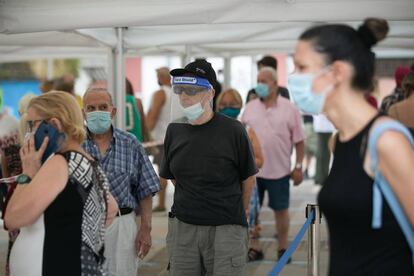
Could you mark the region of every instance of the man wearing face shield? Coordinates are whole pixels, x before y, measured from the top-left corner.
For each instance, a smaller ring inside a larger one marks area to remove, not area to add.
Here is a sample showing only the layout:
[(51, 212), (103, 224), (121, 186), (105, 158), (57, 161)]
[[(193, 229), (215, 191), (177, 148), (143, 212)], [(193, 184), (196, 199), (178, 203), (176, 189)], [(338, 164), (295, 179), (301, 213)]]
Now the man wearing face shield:
[(170, 72), (173, 77), (173, 91), (179, 98), (179, 106), (173, 107), (182, 109), (185, 117), (172, 122), (167, 129), (164, 145), (164, 157), (160, 172), (161, 177), (172, 180), (175, 186), (174, 202), (169, 217), (167, 240), (170, 275), (241, 275), (247, 259), (247, 250), (248, 244), (246, 212), (255, 175), (257, 171), (251, 146), (245, 129), (241, 123), (213, 111), (212, 102), (215, 92), (212, 85), (216, 82), (216, 75), (210, 63), (204, 60), (198, 60), (189, 64), (183, 69), (175, 69)]
[[(302, 171), (302, 163), (304, 155), (304, 132), (302, 127), (301, 116), (298, 109), (286, 99), (279, 95), (277, 91), (277, 77), (276, 70), (270, 67), (262, 67), (258, 74), (258, 83), (255, 90), (259, 98), (253, 100), (248, 103), (242, 116), (242, 121), (254, 129), (261, 145), (264, 160), (264, 164), (257, 176), (257, 181), (260, 203), (262, 205), (265, 191), (267, 191), (269, 196), (269, 206), (274, 212), (279, 243), (278, 254), (278, 259), (282, 256), (288, 245), (289, 215), (288, 211), (289, 205), (289, 181), (291, 177), (295, 186), (300, 184), (303, 178)], [(296, 152), (296, 163), (291, 170), (291, 156), (293, 147)]]
[[(106, 230), (105, 239), (105, 251), (106, 265), (109, 276), (124, 276), (137, 275), (137, 257), (142, 259), (148, 252), (151, 246), (151, 232), (152, 196), (160, 190), (159, 180), (144, 149), (135, 136), (112, 126), (112, 120), (116, 113), (116, 109), (113, 105), (111, 96), (105, 88), (91, 88), (85, 94), (83, 100), (83, 112), (87, 123), (88, 137), (83, 147), (94, 159), (98, 161), (108, 178), (110, 191), (118, 203), (119, 213), (110, 227)], [(141, 218), (139, 228), (136, 224), (136, 214), (138, 210)]]

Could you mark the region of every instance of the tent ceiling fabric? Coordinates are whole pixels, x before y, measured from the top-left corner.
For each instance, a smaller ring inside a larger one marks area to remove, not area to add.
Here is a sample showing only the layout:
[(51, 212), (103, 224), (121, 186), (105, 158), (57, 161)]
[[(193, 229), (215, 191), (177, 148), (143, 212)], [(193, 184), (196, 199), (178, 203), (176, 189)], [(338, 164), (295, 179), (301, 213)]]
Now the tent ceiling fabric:
[(0, 33), (20, 33), (91, 28), (138, 26), (209, 24), (283, 22), (305, 21), (309, 22), (344, 21), (359, 21), (368, 16), (377, 16), (392, 20), (412, 20), (414, 13), (413, 0), (268, 0), (150, 0), (122, 0), (118, 1), (110, 0), (73, 0), (69, 1), (41, 0), (34, 1), (26, 0), (1, 0), (0, 5)]
[[(375, 49), (379, 57), (414, 57), (414, 0), (232, 0), (191, 0), (124, 0), (120, 1), (106, 0), (95, 0), (89, 1), (79, 0), (65, 1), (39, 0), (35, 2), (26, 0), (0, 0), (0, 33), (18, 33), (11, 35), (0, 34), (0, 56), (11, 49), (3, 46), (14, 47), (15, 53), (25, 55), (24, 46), (36, 46), (35, 50), (26, 50), (39, 53), (43, 49), (50, 51), (50, 47), (63, 46), (70, 52), (70, 45), (75, 50), (85, 53), (93, 52), (92, 48), (102, 51), (102, 46), (116, 47), (117, 39), (113, 26), (124, 26), (129, 28), (124, 31), (124, 44), (128, 54), (149, 55), (184, 55), (187, 51), (186, 45), (191, 47), (191, 55), (218, 56), (231, 56), (277, 52), (291, 53), (301, 32), (312, 25), (329, 22), (350, 24), (356, 28), (366, 16), (378, 16), (389, 20), (391, 30), (386, 40), (380, 43)], [(73, 30), (60, 32), (57, 30)]]
[[(256, 54), (273, 52), (292, 53), (295, 46), (297, 39), (306, 28), (316, 24), (312, 22), (282, 22), (278, 23), (263, 23), (203, 24), (130, 27), (126, 30), (124, 36), (125, 47), (129, 54), (148, 55), (162, 54), (171, 55), (182, 55), (186, 53), (186, 45), (191, 46), (191, 51), (193, 55), (218, 56), (234, 56), (246, 54)], [(412, 21), (389, 21), (391, 31), (386, 40), (380, 43), (375, 50), (380, 57), (395, 57), (401, 49), (401, 57), (414, 57), (414, 20)], [(105, 42), (108, 45), (115, 45), (117, 39), (112, 29), (104, 28), (102, 29), (88, 29), (78, 30), (78, 32)], [(344, 23), (356, 27), (362, 22), (343, 22), (335, 21), (335, 23)]]

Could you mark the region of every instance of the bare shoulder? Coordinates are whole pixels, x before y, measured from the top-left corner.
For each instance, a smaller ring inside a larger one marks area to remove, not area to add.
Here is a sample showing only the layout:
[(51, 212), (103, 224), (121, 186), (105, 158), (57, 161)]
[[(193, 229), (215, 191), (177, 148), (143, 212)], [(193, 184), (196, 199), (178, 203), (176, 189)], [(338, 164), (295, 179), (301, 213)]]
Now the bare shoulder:
[(56, 154), (45, 162), (40, 169), (33, 179), (33, 184), (48, 188), (52, 193), (58, 193), (63, 190), (66, 185), (69, 175), (69, 169), (68, 164), (64, 156), (60, 155), (61, 154)]
[(39, 173), (43, 171), (49, 171), (62, 172), (62, 170), (67, 170), (68, 166), (67, 160), (66, 160), (64, 156), (59, 154), (56, 154), (53, 156), (44, 163), (39, 171)]
[(159, 105), (164, 103), (166, 99), (166, 95), (164, 90), (161, 89), (154, 92), (153, 96), (152, 100), (153, 98), (153, 104)]
[(165, 97), (166, 92), (162, 89), (160, 89), (154, 92), (154, 97)]
[[(390, 154), (392, 155), (396, 153), (396, 151), (400, 152), (401, 150), (406, 151), (409, 153), (412, 148), (407, 137), (403, 134), (397, 131), (386, 131), (378, 138), (377, 147), (378, 151), (380, 155), (386, 155)], [(388, 117), (384, 116), (377, 119), (377, 120), (370, 129), (370, 134), (373, 129), (383, 122), (387, 122), (396, 121)]]

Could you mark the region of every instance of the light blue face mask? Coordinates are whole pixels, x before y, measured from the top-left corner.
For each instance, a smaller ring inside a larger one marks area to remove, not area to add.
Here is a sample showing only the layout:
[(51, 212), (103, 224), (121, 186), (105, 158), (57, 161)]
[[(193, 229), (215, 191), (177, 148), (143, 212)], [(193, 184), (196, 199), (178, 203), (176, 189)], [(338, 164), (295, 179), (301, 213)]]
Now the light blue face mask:
[(321, 92), (317, 93), (312, 90), (313, 80), (318, 76), (326, 72), (326, 70), (320, 74), (315, 75), (311, 74), (299, 74), (299, 73), (288, 75), (288, 88), (295, 104), (301, 110), (306, 113), (316, 115), (322, 113), (323, 108), (325, 100), (327, 93), (333, 89), (333, 86), (329, 86)]
[(183, 112), (185, 116), (186, 116), (188, 120), (193, 121), (197, 120), (204, 112), (204, 108), (202, 106), (200, 102), (193, 105), (186, 107), (182, 107)]
[(91, 112), (87, 113), (87, 126), (90, 131), (95, 134), (102, 134), (104, 133), (110, 128), (111, 124), (111, 114), (110, 112), (102, 111), (93, 111), (95, 112)]
[(255, 89), (256, 93), (259, 98), (266, 98), (269, 94), (269, 88), (267, 84), (262, 83), (258, 83)]

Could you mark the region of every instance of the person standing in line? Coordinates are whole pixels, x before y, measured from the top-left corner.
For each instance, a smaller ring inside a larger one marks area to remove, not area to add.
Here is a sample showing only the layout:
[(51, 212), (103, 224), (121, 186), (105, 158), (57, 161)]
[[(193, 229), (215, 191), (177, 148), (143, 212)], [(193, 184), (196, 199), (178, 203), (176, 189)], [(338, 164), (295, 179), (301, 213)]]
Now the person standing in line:
[[(257, 70), (259, 71), (261, 68), (266, 67), (270, 67), (276, 70), (277, 72), (277, 67), (278, 63), (276, 58), (272, 56), (267, 55), (263, 57), (258, 61), (257, 62)], [(287, 88), (286, 87), (278, 86), (278, 94), (287, 99), (290, 99), (289, 92)], [(256, 92), (255, 88), (254, 88), (250, 90), (249, 90), (247, 95), (246, 102), (247, 103), (251, 100), (255, 99), (255, 98), (259, 97)]]
[(317, 136), (316, 161), (316, 169), (315, 176), (314, 180), (315, 184), (322, 185), (326, 179), (329, 173), (330, 162), (331, 158), (331, 153), (329, 149), (329, 142), (335, 129), (331, 122), (327, 119), (325, 115), (320, 114), (313, 116), (313, 124), (314, 130)]
[[(261, 97), (248, 103), (242, 116), (242, 122), (254, 130), (258, 138), (261, 145), (264, 160), (264, 164), (257, 175), (257, 180), (260, 202), (262, 206), (265, 192), (267, 190), (269, 197), (269, 207), (273, 210), (276, 223), (276, 228), (279, 242), (277, 255), (279, 260), (288, 247), (289, 220), (290, 180), (292, 178), (294, 185), (299, 185), (303, 179), (302, 165), (304, 154), (304, 139), (305, 139), (300, 112), (290, 101), (278, 94), (277, 83), (277, 73), (272, 67), (264, 67), (258, 72), (256, 92)], [(296, 157), (295, 164), (293, 170), (291, 168), (291, 157), (293, 149), (295, 147)]]
[(247, 216), (251, 191), (254, 184), (254, 176), (257, 171), (253, 151), (244, 126), (238, 121), (213, 111), (212, 104), (214, 93), (213, 85), (216, 81), (216, 74), (210, 63), (204, 60), (197, 60), (180, 69), (175, 69), (170, 72), (173, 77), (173, 91), (178, 95), (180, 100), (178, 108), (182, 109), (185, 117), (174, 121), (168, 126), (164, 144), (164, 157), (160, 172), (161, 177), (172, 180), (175, 185), (174, 202), (169, 216), (167, 240), (167, 248), (169, 259), (169, 274), (173, 276), (232, 275), (242, 275), (247, 258), (248, 239)]
[(144, 128), (145, 124), (143, 122), (145, 118), (141, 116), (139, 107), (140, 101), (139, 99), (135, 98), (132, 85), (130, 81), (126, 78), (126, 84), (125, 88), (126, 96), (126, 130), (131, 133), (142, 143), (144, 139)]
[(10, 275), (15, 276), (40, 275), (54, 275), (71, 276), (92, 275), (96, 276), (105, 275), (105, 270), (103, 266), (105, 226), (110, 225), (118, 209), (115, 201), (108, 190), (108, 182), (102, 170), (94, 159), (82, 149), (81, 145), (86, 135), (83, 124), (82, 113), (74, 97), (62, 91), (50, 91), (31, 100), (28, 107), (26, 120), (27, 126), (27, 137), (21, 148), (22, 173), (17, 177), (17, 186), (8, 203), (5, 215), (5, 226), (11, 230), (20, 229), (20, 233), (14, 243), (10, 255)]
[(394, 76), (396, 84), (396, 86), (392, 93), (384, 98), (381, 103), (380, 110), (382, 113), (387, 114), (389, 109), (392, 105), (405, 99), (403, 90), (401, 86), (402, 82), (406, 75), (408, 75), (411, 71), (412, 70), (408, 67), (404, 66), (399, 66), (395, 71)]
[(404, 79), (401, 86), (403, 90), (405, 100), (403, 100), (400, 102), (396, 103), (389, 108), (389, 116), (399, 121), (403, 124), (409, 128), (414, 138), (414, 72), (410, 72)]
[(304, 179), (311, 179), (310, 175), (309, 168), (312, 158), (312, 157), (316, 157), (317, 151), (317, 136), (314, 130), (313, 121), (313, 116), (308, 114), (302, 114), (303, 124), (304, 124), (305, 140), (305, 148), (304, 153), (305, 153), (303, 169), (304, 175)]
[[(153, 94), (151, 105), (146, 117), (146, 124), (151, 134), (152, 138), (156, 141), (163, 141), (164, 139), (167, 128), (172, 118), (171, 109), (172, 100), (174, 99), (171, 84), (171, 77), (169, 73), (169, 68), (165, 67), (161, 67), (156, 70), (158, 82), (160, 89)], [(161, 191), (158, 194), (158, 205), (154, 208), (153, 212), (164, 212), (166, 209), (166, 189), (168, 183), (166, 179), (160, 178)], [(163, 152), (163, 144), (156, 147), (157, 151), (154, 157), (154, 162), (160, 169)]]
[[(158, 178), (141, 144), (132, 134), (112, 126), (112, 121), (117, 111), (113, 105), (110, 93), (105, 88), (93, 88), (86, 91), (83, 98), (84, 106), (83, 112), (87, 125), (88, 135), (83, 147), (86, 151), (98, 161), (108, 178), (110, 190), (117, 202), (120, 210), (112, 225), (107, 229), (105, 237), (105, 257), (109, 275), (114, 276), (124, 276), (137, 275), (137, 257), (142, 258), (146, 256), (151, 246), (151, 239), (152, 197), (160, 190)], [(136, 216), (138, 212), (141, 218), (139, 228), (136, 223)]]
[[(312, 27), (301, 34), (294, 53), (295, 73), (288, 77), (288, 86), (295, 104), (304, 112), (315, 114), (324, 113), (338, 130), (334, 148), (334, 158), (330, 173), (318, 195), (318, 203), (328, 225), (330, 252), (328, 276), (363, 275), (374, 275), (379, 276), (396, 275), (403, 276), (414, 275), (413, 254), (396, 218), (386, 200), (379, 209), (374, 208), (375, 191), (374, 186), (374, 170), (371, 166), (366, 143), (375, 128), (384, 123), (397, 123), (380, 113), (365, 100), (365, 93), (371, 89), (375, 70), (375, 55), (371, 48), (379, 41), (385, 38), (389, 28), (385, 19), (367, 18), (357, 30), (348, 25), (338, 24), (321, 25)], [(388, 182), (407, 217), (410, 225), (414, 227), (414, 150), (408, 139), (398, 131), (387, 131), (379, 137), (376, 147), (378, 154), (376, 167)], [(382, 226), (375, 223), (377, 217), (374, 210), (380, 210), (381, 214)]]
[[(255, 183), (250, 197), (249, 206), (249, 245), (248, 258), (249, 262), (264, 259), (264, 255), (258, 240), (258, 233), (257, 229), (259, 221), (260, 208), (258, 192), (256, 183)], [(236, 119), (240, 113), (243, 103), (242, 99), (238, 91), (234, 89), (227, 89), (218, 96), (216, 104), (216, 111), (221, 113), (231, 118)], [(256, 166), (260, 169), (264, 162), (259, 141), (254, 131), (251, 127), (246, 127), (249, 138), (251, 142), (255, 158)]]

